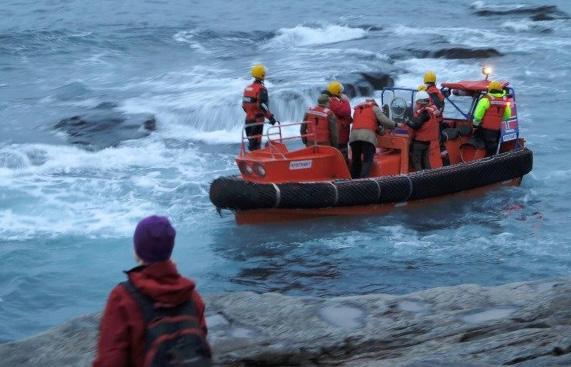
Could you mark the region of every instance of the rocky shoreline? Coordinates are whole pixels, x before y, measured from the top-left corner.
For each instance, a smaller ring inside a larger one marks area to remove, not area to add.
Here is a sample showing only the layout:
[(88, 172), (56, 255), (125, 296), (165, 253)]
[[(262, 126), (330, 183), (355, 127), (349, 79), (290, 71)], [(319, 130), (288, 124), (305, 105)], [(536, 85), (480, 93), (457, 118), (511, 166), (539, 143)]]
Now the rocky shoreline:
[[(571, 366), (571, 278), (506, 284), (498, 287), (485, 287), (470, 285), (436, 288), (400, 296), (381, 294), (331, 298), (291, 297), (273, 293), (259, 294), (244, 292), (206, 296), (210, 340), (219, 366), (380, 366), (401, 367), (456, 366), (473, 367), (496, 366)], [(75, 319), (39, 335), (20, 341), (0, 345), (0, 366), (89, 366), (93, 356), (99, 318), (98, 313)]]

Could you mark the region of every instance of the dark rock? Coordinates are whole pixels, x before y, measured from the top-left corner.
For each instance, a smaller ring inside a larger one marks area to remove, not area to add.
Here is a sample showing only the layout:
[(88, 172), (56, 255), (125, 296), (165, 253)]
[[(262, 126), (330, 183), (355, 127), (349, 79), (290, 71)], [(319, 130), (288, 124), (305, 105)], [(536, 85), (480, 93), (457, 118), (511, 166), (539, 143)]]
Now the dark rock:
[(78, 145), (90, 150), (97, 150), (109, 147), (116, 146), (125, 140), (144, 138), (156, 129), (156, 121), (154, 116), (150, 114), (128, 114), (116, 110), (116, 105), (113, 103), (102, 103), (92, 110), (84, 114), (63, 119), (56, 123), (54, 128), (67, 134), (67, 139), (71, 144)]
[(497, 7), (498, 8), (490, 7), (475, 8), (474, 14), (481, 16), (509, 15), (531, 15), (545, 13), (547, 14), (552, 13), (556, 14), (559, 13), (564, 13), (559, 10), (557, 6), (551, 5), (543, 5), (539, 6), (522, 6), (509, 8)]
[(476, 58), (478, 59), (503, 56), (497, 49), (491, 48), (483, 48), (475, 49), (459, 47), (454, 47), (452, 48), (445, 48), (434, 51), (422, 50), (410, 50), (416, 58), (434, 58), (457, 59), (467, 59)]
[[(382, 294), (333, 298), (289, 297), (274, 293), (259, 294), (245, 292), (205, 296), (209, 337), (214, 353), (216, 366), (299, 366), (330, 365), (350, 367), (413, 367), (448, 366), (485, 367), (504, 365), (523, 366), (571, 366), (571, 278), (555, 281), (540, 281), (509, 284), (497, 287), (470, 285), (437, 288), (401, 296)], [(73, 320), (40, 335), (17, 342), (0, 344), (0, 361), (7, 366), (35, 367), (54, 366), (90, 366), (95, 346), (99, 316), (95, 314)]]
[(363, 24), (365, 25), (360, 25), (359, 28), (369, 31), (373, 32), (377, 31), (381, 31), (384, 30), (384, 27), (377, 25)]
[[(380, 72), (360, 72), (342, 78), (344, 87), (344, 93), (351, 98), (358, 96), (369, 96), (373, 94), (375, 90), (380, 90), (385, 87), (389, 87), (394, 86), (394, 79), (388, 74)], [(345, 81), (349, 79), (353, 81)]]

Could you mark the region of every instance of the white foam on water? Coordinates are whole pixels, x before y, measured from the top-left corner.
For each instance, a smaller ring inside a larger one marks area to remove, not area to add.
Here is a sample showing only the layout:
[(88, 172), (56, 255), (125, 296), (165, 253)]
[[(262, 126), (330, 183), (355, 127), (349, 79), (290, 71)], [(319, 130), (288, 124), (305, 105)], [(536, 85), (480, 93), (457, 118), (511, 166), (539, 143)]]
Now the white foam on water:
[(506, 30), (510, 31), (519, 32), (543, 32), (550, 31), (551, 28), (543, 24), (525, 19), (520, 20), (516, 20), (508, 21), (502, 23), (501, 27)]
[(367, 37), (366, 36), (368, 32), (364, 29), (338, 25), (328, 25), (320, 27), (311, 27), (300, 25), (290, 28), (282, 28), (277, 31), (277, 35), (266, 44), (266, 48), (279, 47), (289, 47), (310, 46), (335, 43)]
[(196, 38), (197, 32), (196, 30), (187, 30), (185, 31), (180, 31), (173, 35), (173, 40), (180, 43), (188, 44), (192, 48), (197, 51), (204, 54), (210, 54), (211, 52), (204, 47)]
[(494, 10), (500, 10), (504, 11), (520, 9), (529, 6), (526, 4), (519, 3), (507, 5), (496, 5), (498, 4), (491, 5), (483, 1), (478, 0), (478, 1), (473, 2), (470, 6), (470, 8), (477, 10), (487, 10), (485, 9)]
[[(3, 164), (0, 170), (0, 189), (8, 194), (0, 200), (4, 205), (0, 205), (0, 239), (22, 240), (27, 238), (78, 235), (92, 237), (105, 237), (128, 236), (137, 220), (152, 213), (170, 214), (169, 207), (177, 205), (178, 199), (166, 200), (177, 188), (192, 185), (206, 185), (212, 179), (209, 173), (212, 157), (204, 153), (199, 153), (192, 145), (181, 148), (169, 147), (161, 136), (155, 134), (145, 139), (124, 142), (121, 146), (92, 152), (69, 146), (38, 144), (17, 144), (0, 147), (0, 156), (15, 157), (3, 160), (8, 163), (11, 159), (17, 163)], [(186, 196), (185, 210), (191, 210), (195, 204)], [(30, 158), (32, 153), (43, 157), (39, 163)]]
[(415, 58), (396, 62), (395, 65), (404, 68), (410, 72), (406, 74), (400, 74), (396, 79), (396, 84), (400, 87), (415, 88), (422, 83), (422, 76), (426, 70), (437, 70), (438, 84), (448, 81), (471, 80), (477, 80), (481, 79), (480, 69), (476, 61), (472, 60), (459, 60), (437, 59), (419, 59)]

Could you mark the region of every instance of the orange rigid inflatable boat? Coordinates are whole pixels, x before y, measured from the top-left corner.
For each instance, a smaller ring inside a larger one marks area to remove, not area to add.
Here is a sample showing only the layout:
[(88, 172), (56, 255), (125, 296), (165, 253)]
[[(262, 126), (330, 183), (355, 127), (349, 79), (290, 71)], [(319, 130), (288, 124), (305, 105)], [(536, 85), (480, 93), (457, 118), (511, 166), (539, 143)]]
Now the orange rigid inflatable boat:
[[(377, 150), (369, 178), (352, 179), (343, 155), (338, 149), (328, 146), (315, 145), (307, 147), (301, 144), (301, 136), (283, 137), (282, 132), (307, 122), (277, 125), (267, 128), (265, 148), (251, 152), (245, 150), (247, 139), (243, 133), (241, 150), (236, 160), (241, 175), (221, 177), (214, 180), (210, 188), (210, 200), (219, 209), (234, 210), (238, 224), (261, 223), (325, 216), (356, 215), (382, 213), (395, 207), (461, 192), (480, 190), (495, 185), (520, 185), (523, 176), (532, 170), (533, 155), (519, 135), (515, 92), (508, 82), (502, 82), (512, 105), (512, 118), (502, 124), (497, 152), (489, 157), (473, 136), (472, 117), (478, 100), (486, 94), (489, 80), (443, 83), (441, 89), (447, 98), (442, 129), (446, 137), (441, 144), (431, 144), (429, 153), (432, 169), (415, 172), (411, 169), (409, 158), (412, 135), (410, 129), (397, 128), (378, 137)], [(405, 121), (411, 114), (416, 90), (401, 88), (384, 88), (381, 93), (382, 109), (395, 121)]]

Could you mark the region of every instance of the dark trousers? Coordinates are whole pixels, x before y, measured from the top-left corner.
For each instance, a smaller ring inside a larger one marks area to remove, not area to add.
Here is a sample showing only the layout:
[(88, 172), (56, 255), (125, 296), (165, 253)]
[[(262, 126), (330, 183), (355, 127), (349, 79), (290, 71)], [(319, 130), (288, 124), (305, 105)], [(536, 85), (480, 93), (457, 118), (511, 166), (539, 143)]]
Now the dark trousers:
[(415, 171), (420, 171), (424, 169), (430, 169), (431, 167), (429, 159), (429, 154), (430, 142), (425, 142), (421, 141), (413, 140), (411, 147), (411, 157), (412, 165)]
[(342, 154), (344, 158), (346, 163), (348, 163), (348, 148), (347, 144), (339, 144), (337, 147), (338, 149)]
[[(376, 149), (375, 145), (371, 143), (363, 141), (355, 141), (350, 144), (352, 154), (352, 158), (351, 173), (352, 178), (364, 178), (368, 177), (371, 169)], [(363, 160), (361, 159), (363, 154)]]
[[(263, 125), (264, 119), (257, 121), (253, 120), (246, 120), (245, 124), (246, 126), (245, 130), (248, 137), (248, 150), (252, 151), (260, 149), (261, 145), (263, 130)], [(248, 125), (259, 123), (261, 125), (256, 125), (250, 126)], [(260, 135), (261, 136), (249, 138), (252, 136), (255, 136)]]
[(474, 134), (476, 138), (482, 141), (486, 149), (487, 155), (494, 155), (497, 151), (500, 134), (500, 130), (493, 130), (482, 128), (478, 128)]

